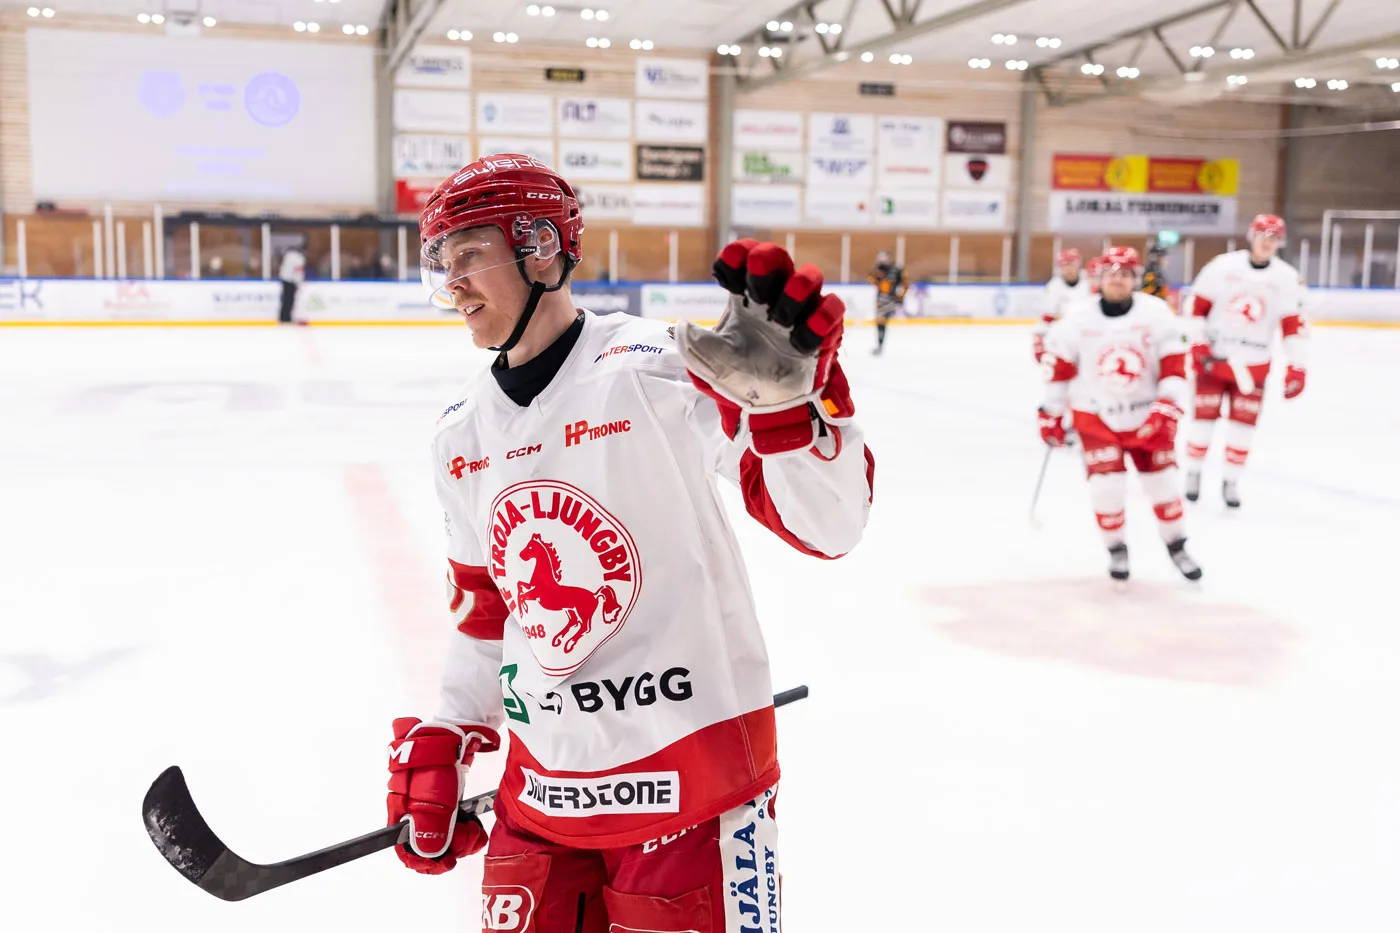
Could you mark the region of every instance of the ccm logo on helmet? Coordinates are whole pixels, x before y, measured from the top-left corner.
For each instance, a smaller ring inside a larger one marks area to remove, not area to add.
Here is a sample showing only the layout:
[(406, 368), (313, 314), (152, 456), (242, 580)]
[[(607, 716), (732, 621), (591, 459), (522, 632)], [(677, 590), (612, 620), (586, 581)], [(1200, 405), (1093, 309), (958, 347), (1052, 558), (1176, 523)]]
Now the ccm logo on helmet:
[(562, 200), (562, 195), (557, 193), (530, 192), (526, 192), (525, 196), (526, 200), (544, 200), (557, 201)]

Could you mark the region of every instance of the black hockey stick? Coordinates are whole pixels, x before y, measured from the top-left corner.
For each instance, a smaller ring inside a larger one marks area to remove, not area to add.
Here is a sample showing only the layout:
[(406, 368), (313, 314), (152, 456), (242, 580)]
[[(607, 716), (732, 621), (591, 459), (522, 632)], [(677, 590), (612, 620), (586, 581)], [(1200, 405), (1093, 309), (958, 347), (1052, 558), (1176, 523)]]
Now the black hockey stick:
[[(316, 851), (267, 865), (252, 863), (233, 853), (213, 832), (195, 805), (179, 766), (170, 766), (153, 783), (143, 799), (142, 810), (146, 830), (159, 852), (178, 872), (205, 891), (228, 902), (242, 900), (398, 844), (406, 838), (407, 824), (390, 825)], [(459, 819), (492, 811), (497, 791), (490, 791), (460, 802)], [(774, 696), (774, 707), (780, 707), (808, 696), (806, 685), (784, 691)]]

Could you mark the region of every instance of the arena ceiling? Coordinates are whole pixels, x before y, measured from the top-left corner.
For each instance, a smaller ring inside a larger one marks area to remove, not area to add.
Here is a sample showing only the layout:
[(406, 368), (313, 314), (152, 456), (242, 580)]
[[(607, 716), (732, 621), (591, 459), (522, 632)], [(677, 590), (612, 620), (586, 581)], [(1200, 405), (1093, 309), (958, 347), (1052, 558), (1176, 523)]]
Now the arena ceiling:
[[(533, 42), (584, 43), (605, 38), (613, 49), (626, 49), (635, 39), (659, 50), (738, 48), (738, 55), (717, 56), (717, 62), (736, 69), (741, 86), (754, 88), (834, 68), (897, 77), (900, 61), (953, 63), (967, 69), (968, 81), (1034, 80), (1051, 104), (1072, 105), (1109, 96), (1142, 96), (1161, 104), (1187, 104), (1224, 97), (1378, 109), (1400, 108), (1400, 0), (860, 0), (569, 0), (552, 4), (521, 0), (38, 0), (59, 12), (186, 15), (197, 20), (284, 26), (315, 21), (327, 33), (363, 23), (395, 40), (470, 31), (472, 44), (492, 43), (495, 33), (514, 33), (522, 53)], [(27, 8), (33, 0), (0, 0), (0, 8)]]

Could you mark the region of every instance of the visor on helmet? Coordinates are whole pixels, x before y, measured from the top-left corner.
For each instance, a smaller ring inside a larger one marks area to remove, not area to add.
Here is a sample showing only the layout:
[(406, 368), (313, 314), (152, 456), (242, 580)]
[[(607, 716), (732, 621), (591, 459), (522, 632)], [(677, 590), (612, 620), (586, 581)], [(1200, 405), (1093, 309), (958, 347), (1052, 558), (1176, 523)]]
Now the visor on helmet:
[[(439, 309), (448, 310), (456, 307), (451, 288), (473, 276), (516, 263), (529, 256), (549, 261), (561, 252), (561, 237), (551, 220), (520, 214), (511, 220), (513, 236), (509, 236), (499, 227), (493, 224), (444, 233), (425, 243), (420, 251), (420, 275), (431, 304)], [(557, 283), (545, 282), (546, 287)], [(518, 244), (512, 248), (512, 239)]]

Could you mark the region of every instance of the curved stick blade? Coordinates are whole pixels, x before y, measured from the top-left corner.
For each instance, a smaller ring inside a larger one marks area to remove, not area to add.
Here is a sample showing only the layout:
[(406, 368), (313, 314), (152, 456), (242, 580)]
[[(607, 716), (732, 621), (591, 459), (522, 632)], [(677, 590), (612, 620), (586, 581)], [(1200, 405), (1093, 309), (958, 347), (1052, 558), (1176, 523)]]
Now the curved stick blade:
[(195, 884), (199, 884), (227, 848), (208, 826), (194, 803), (181, 769), (172, 765), (157, 777), (143, 798), (142, 811), (146, 831), (162, 856), (181, 874)]

